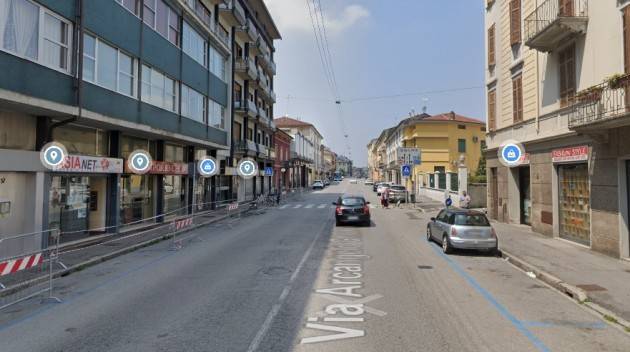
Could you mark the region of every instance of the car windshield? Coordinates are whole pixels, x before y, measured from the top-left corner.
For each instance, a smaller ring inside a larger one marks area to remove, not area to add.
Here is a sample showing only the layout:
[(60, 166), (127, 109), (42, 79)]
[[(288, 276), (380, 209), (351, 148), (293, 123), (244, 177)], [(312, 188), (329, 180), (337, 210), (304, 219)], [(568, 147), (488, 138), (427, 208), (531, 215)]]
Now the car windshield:
[(475, 226), (490, 226), (489, 222), (485, 215), (481, 214), (455, 214), (454, 225)]
[(341, 200), (341, 204), (345, 206), (359, 206), (364, 205), (365, 202), (363, 198), (358, 198), (355, 197), (351, 198), (344, 198)]
[(393, 190), (400, 191), (404, 191), (407, 189), (403, 186), (391, 186), (390, 188)]

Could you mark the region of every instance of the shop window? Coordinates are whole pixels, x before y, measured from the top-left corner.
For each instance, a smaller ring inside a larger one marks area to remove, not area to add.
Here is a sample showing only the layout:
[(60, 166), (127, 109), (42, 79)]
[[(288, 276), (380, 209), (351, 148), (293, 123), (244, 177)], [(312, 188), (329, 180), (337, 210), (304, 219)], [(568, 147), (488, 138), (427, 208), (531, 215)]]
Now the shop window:
[(89, 128), (77, 126), (71, 126), (67, 125), (53, 129), (53, 139), (58, 142), (64, 145), (70, 154), (88, 155), (97, 156), (108, 156), (108, 137), (105, 131)]
[(185, 147), (171, 144), (165, 144), (164, 147), (164, 160), (166, 161), (177, 162), (184, 162), (185, 160), (185, 155), (184, 148)]

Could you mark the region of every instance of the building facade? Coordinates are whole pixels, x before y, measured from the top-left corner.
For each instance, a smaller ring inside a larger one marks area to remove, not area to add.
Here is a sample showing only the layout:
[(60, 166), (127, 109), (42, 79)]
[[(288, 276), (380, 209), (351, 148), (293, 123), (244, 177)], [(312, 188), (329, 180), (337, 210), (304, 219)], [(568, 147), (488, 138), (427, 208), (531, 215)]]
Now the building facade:
[(276, 155), (274, 166), (274, 186), (276, 190), (283, 191), (291, 188), (290, 177), (291, 146), (293, 139), (290, 135), (278, 128), (274, 134), (274, 143)]
[(353, 174), (353, 164), (352, 160), (345, 156), (341, 155), (340, 154), (337, 158), (336, 168), (336, 172), (343, 176), (352, 176)]
[[(157, 0), (141, 2), (116, 0), (90, 1), (9, 0), (2, 3), (0, 22), (0, 136), (0, 201), (4, 210), (0, 219), (0, 234), (6, 235), (59, 229), (63, 232), (86, 233), (116, 231), (119, 226), (144, 220), (161, 221), (166, 217), (188, 212), (193, 206), (203, 209), (213, 202), (230, 197), (224, 174), (208, 179), (196, 177), (189, 164), (207, 155), (216, 157), (223, 166), (229, 153), (231, 104), (228, 94), (231, 90), (231, 34), (226, 29), (219, 1), (185, 1)], [(61, 168), (54, 171), (45, 169), (39, 159), (40, 148), (51, 140), (64, 144), (70, 155)], [(137, 148), (151, 153), (154, 165), (146, 175), (133, 175), (124, 166), (126, 157)], [(116, 18), (116, 26), (107, 20)]]
[(251, 200), (258, 195), (272, 190), (272, 176), (265, 176), (263, 169), (273, 166), (276, 155), (273, 135), (276, 129), (273, 119), (273, 108), (276, 98), (274, 90), (274, 77), (276, 73), (276, 65), (274, 61), (274, 41), (282, 38), (267, 8), (262, 0), (227, 0), (219, 6), (230, 22), (233, 37), (232, 54), (234, 66), (233, 87), (231, 97), (233, 110), (232, 121), (232, 140), (230, 174), (236, 175), (235, 167), (242, 158), (252, 158), (259, 164), (260, 175), (246, 180), (239, 177), (233, 177), (232, 182), (235, 195), (239, 200)]
[(294, 185), (297, 187), (308, 187), (313, 181), (322, 177), (323, 173), (323, 168), (321, 158), (321, 149), (323, 138), (315, 126), (307, 122), (302, 121), (285, 116), (285, 117), (276, 118), (274, 121), (278, 129), (281, 129), (293, 137), (292, 148), (292, 166)]
[(337, 164), (336, 160), (337, 156), (335, 152), (332, 151), (329, 147), (322, 145), (322, 161), (324, 173), (323, 171), (323, 177), (330, 179), (335, 176), (334, 175), (336, 168), (336, 164)]
[[(486, 67), (488, 133), (487, 137), (488, 207), (490, 216), (500, 221), (529, 225), (534, 231), (582, 245), (614, 257), (630, 257), (630, 246), (628, 236), (628, 185), (630, 165), (630, 145), (625, 137), (630, 131), (627, 93), (630, 56), (630, 9), (627, 1), (570, 0), (523, 0), (499, 1), (487, 1), (485, 21), (487, 58)], [(496, 151), (509, 139), (523, 144), (526, 154), (519, 167), (509, 168), (500, 163)]]

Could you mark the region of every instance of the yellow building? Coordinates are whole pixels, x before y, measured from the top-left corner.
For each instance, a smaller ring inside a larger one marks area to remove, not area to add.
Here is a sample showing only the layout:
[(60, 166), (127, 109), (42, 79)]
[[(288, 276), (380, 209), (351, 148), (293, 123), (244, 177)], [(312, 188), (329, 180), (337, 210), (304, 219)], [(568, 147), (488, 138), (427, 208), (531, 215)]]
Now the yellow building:
[[(461, 162), (465, 164), (471, 175), (476, 172), (485, 141), (486, 126), (484, 122), (451, 112), (434, 115), (422, 114), (405, 119), (389, 133), (386, 144), (387, 156), (385, 177), (389, 182), (404, 183), (408, 190), (415, 189), (419, 186), (428, 186), (428, 174), (437, 172), (444, 173), (456, 173)], [(401, 176), (398, 151), (399, 147), (412, 148), (418, 148), (421, 153), (421, 164), (414, 166), (412, 177), (405, 179)]]

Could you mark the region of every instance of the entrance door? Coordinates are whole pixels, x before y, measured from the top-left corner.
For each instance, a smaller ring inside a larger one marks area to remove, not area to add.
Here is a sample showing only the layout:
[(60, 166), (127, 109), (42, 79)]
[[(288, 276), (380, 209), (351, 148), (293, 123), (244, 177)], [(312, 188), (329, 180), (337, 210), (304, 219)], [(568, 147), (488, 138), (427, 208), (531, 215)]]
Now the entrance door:
[(498, 181), (497, 168), (491, 168), (491, 195), (492, 199), (491, 208), (491, 217), (494, 219), (498, 219), (498, 210), (499, 206), (498, 197)]
[(531, 225), (531, 198), (530, 175), (530, 167), (520, 167), (519, 170), (519, 179), (520, 201), (520, 220), (521, 224)]
[(83, 235), (89, 228), (89, 211), (88, 207), (90, 199), (90, 192), (89, 177), (85, 176), (53, 176), (50, 192), (49, 215), (49, 228), (56, 228), (66, 235), (62, 237), (62, 241), (67, 240), (74, 239)]
[(569, 240), (583, 244), (590, 245), (590, 190), (587, 164), (576, 164), (574, 165), (563, 165), (559, 166), (559, 204), (560, 226), (560, 237)]

